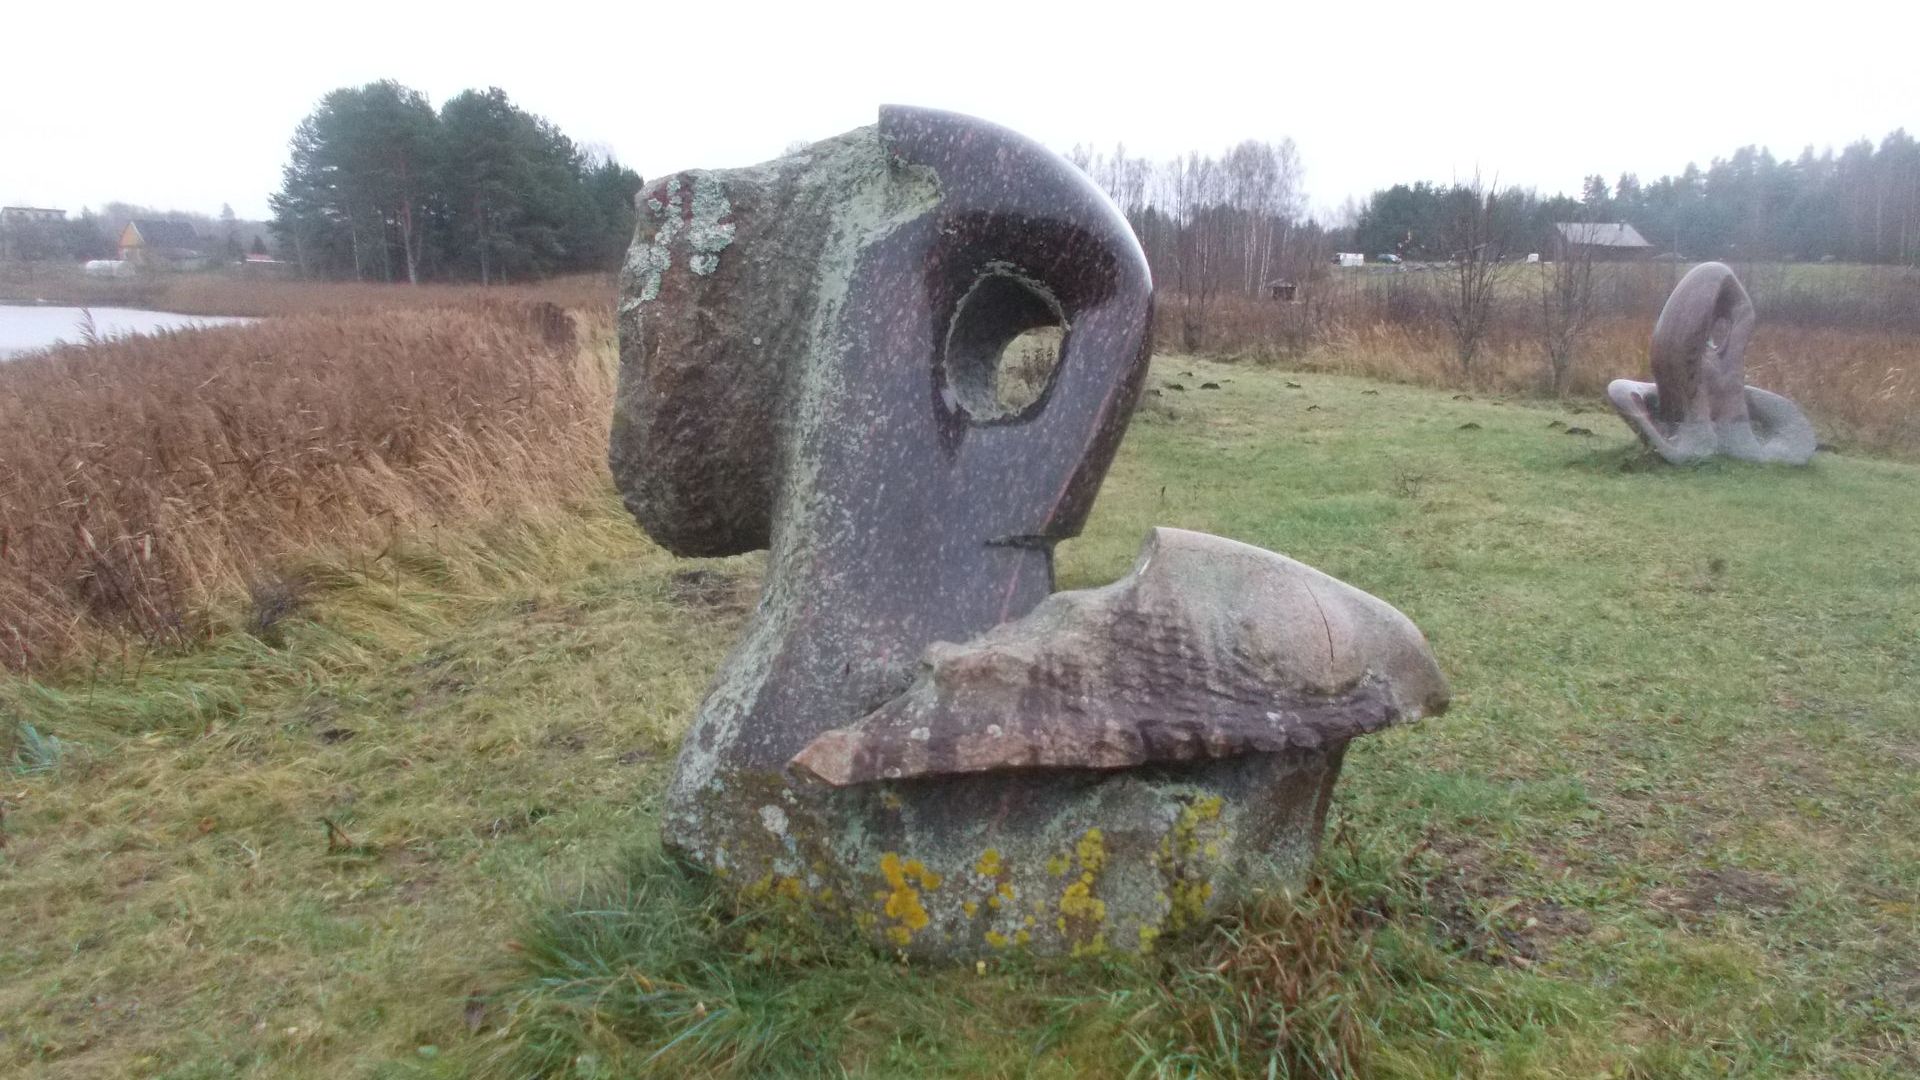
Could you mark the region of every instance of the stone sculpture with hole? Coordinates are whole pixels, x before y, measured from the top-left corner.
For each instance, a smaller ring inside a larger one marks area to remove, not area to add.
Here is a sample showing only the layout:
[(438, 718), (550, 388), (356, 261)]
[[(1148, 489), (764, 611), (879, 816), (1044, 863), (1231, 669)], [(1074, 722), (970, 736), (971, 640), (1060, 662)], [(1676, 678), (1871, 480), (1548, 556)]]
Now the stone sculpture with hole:
[(1259, 888), (1299, 879), (1312, 855), (1349, 739), (1444, 709), (1448, 690), (1418, 629), (1386, 603), (1280, 555), (1203, 533), (1154, 529), (1130, 574), (1106, 588), (1053, 594), (1053, 546), (1081, 529), (1147, 374), (1152, 288), (1145, 260), (1124, 218), (1075, 167), (1011, 131), (957, 114), (888, 106), (877, 123), (753, 168), (676, 173), (641, 192), (639, 228), (621, 277), (621, 373), (610, 459), (625, 502), (648, 534), (681, 556), (769, 550), (761, 601), (685, 736), (663, 815), (664, 842), (747, 902), (781, 897), (857, 927), (882, 948), (955, 959), (1015, 949), (1051, 954), (1145, 949)]

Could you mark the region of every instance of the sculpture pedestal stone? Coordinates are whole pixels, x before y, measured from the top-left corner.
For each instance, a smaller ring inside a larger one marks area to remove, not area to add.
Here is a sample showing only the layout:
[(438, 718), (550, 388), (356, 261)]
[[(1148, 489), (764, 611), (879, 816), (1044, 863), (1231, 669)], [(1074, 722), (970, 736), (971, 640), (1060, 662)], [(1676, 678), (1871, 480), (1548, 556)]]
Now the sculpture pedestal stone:
[(839, 788), (826, 817), (829, 872), (804, 883), (847, 898), (861, 926), (880, 943), (931, 956), (968, 956), (1014, 946), (1052, 954), (1148, 949), (1160, 936), (1204, 921), (1254, 888), (1301, 881), (1312, 859), (1348, 740), (1447, 708), (1448, 690), (1421, 634), (1403, 614), (1360, 590), (1277, 554), (1207, 534), (1161, 528), (1150, 533), (1130, 574), (1107, 587), (1055, 594), (1023, 618), (996, 627), (962, 645), (933, 644), (908, 689), (855, 724), (822, 734), (795, 757), (796, 772)]
[[(1213, 911), (1237, 876), (1299, 871), (1310, 857), (1346, 738), (1439, 707), (1445, 692), (1416, 629), (1384, 605), (1290, 562), (1226, 541), (1162, 530), (1141, 566), (1101, 604), (1052, 594), (1052, 545), (1079, 532), (1139, 394), (1148, 358), (1152, 281), (1128, 223), (1084, 175), (1056, 155), (1005, 129), (954, 114), (888, 106), (877, 124), (750, 169), (676, 174), (646, 189), (620, 289), (621, 376), (610, 458), (626, 504), (647, 532), (676, 554), (719, 555), (771, 547), (761, 604), (700, 709), (680, 752), (661, 827), (668, 845), (745, 896), (784, 895), (862, 927), (883, 947), (957, 957), (1013, 946), (1046, 953), (1140, 945)], [(1325, 609), (1356, 614), (1351, 683), (1307, 692), (1284, 677), (1344, 639)], [(1025, 392), (1009, 394), (1006, 373), (1042, 343)], [(1265, 642), (1279, 619), (1295, 628), (1287, 650)]]
[(1803, 413), (1787, 398), (1745, 385), (1743, 357), (1755, 321), (1751, 301), (1730, 267), (1711, 261), (1692, 268), (1673, 290), (1655, 326), (1652, 350), (1653, 383), (1618, 378), (1606, 390), (1612, 406), (1651, 449), (1672, 463), (1686, 463), (1723, 455), (1749, 461), (1806, 464), (1817, 450), (1817, 436)]

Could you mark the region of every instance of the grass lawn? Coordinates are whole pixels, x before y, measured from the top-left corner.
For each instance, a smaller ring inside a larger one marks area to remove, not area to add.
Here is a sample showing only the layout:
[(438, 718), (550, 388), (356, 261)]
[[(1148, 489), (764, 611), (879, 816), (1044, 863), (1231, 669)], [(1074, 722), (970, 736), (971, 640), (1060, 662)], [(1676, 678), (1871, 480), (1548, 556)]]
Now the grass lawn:
[(608, 500), (577, 513), (397, 547), (370, 561), (311, 565), (305, 610), (258, 635), (45, 683), (0, 683), (0, 1072), (30, 1076), (280, 1077), (529, 1075), (1186, 1076), (1353, 1071), (1372, 1076), (1910, 1076), (1920, 1071), (1920, 466), (1825, 454), (1805, 470), (1718, 464), (1682, 470), (1649, 463), (1611, 414), (1163, 357), (1085, 536), (1061, 549), (1061, 587), (1100, 585), (1124, 573), (1147, 526), (1164, 523), (1214, 532), (1290, 554), (1397, 604), (1426, 631), (1456, 692), (1449, 715), (1353, 745), (1319, 879), (1305, 895), (1263, 903), (1215, 936), (1142, 963), (913, 968), (851, 948), (780, 912), (734, 921), (652, 854), (659, 797), (679, 734), (752, 605), (759, 560), (675, 561), (647, 544)]

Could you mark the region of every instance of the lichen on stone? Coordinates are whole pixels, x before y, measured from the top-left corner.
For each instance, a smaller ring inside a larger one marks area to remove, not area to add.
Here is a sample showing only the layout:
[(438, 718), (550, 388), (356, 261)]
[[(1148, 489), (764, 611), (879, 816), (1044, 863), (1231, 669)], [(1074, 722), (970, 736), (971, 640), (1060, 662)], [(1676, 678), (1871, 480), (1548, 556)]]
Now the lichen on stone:
[(1155, 861), (1165, 883), (1168, 908), (1166, 923), (1168, 929), (1177, 931), (1202, 922), (1207, 916), (1213, 892), (1204, 863), (1216, 859), (1219, 849), (1216, 836), (1224, 802), (1217, 794), (1194, 799), (1183, 806), (1156, 852)]
[(1092, 923), (1104, 922), (1107, 907), (1102, 900), (1092, 895), (1092, 882), (1089, 875), (1084, 875), (1065, 889), (1060, 902), (1060, 910), (1063, 918), (1068, 920), (1077, 919)]
[(698, 174), (694, 180), (689, 220), (686, 233), (688, 243), (693, 252), (689, 263), (693, 272), (703, 276), (717, 271), (719, 264), (719, 253), (732, 243), (735, 235), (735, 223), (723, 219), (731, 217), (731, 205), (720, 182), (705, 174)]
[(988, 848), (981, 855), (975, 865), (976, 872), (985, 878), (997, 878), (1003, 870), (1000, 853), (997, 848)]
[(901, 860), (897, 853), (886, 852), (881, 859), (881, 870), (890, 890), (877, 894), (876, 898), (885, 900), (884, 914), (895, 923), (887, 929), (888, 939), (902, 948), (910, 943), (914, 933), (929, 926), (930, 918), (922, 902), (921, 892), (914, 887), (915, 882), (928, 891), (936, 890), (942, 881), (940, 875), (929, 871), (919, 859)]
[(1104, 864), (1106, 857), (1103, 832), (1097, 827), (1088, 830), (1075, 847), (1083, 871), (1096, 875)]

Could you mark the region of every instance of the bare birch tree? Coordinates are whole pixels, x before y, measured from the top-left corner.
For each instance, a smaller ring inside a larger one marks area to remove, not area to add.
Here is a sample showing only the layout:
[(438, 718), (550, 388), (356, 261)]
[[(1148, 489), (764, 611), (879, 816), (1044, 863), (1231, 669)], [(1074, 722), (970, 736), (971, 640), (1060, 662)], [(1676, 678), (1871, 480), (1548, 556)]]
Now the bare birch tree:
[(1547, 359), (1549, 390), (1556, 396), (1564, 394), (1571, 369), (1594, 312), (1596, 265), (1591, 244), (1575, 242), (1588, 223), (1572, 223), (1576, 236), (1560, 238), (1551, 262), (1540, 268), (1538, 279), (1538, 324)]
[(1457, 185), (1449, 195), (1450, 204), (1447, 225), (1447, 243), (1452, 255), (1448, 283), (1442, 294), (1442, 306), (1454, 340), (1456, 356), (1465, 375), (1471, 380), (1474, 362), (1481, 347), (1495, 307), (1513, 266), (1506, 261), (1506, 232), (1498, 218), (1499, 185), (1483, 185), (1477, 174), (1469, 185)]

